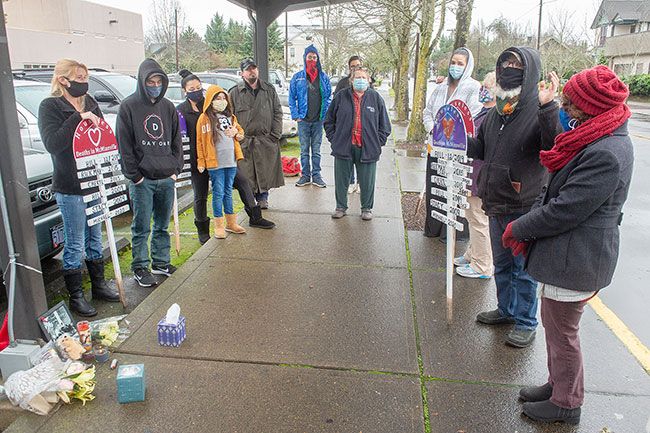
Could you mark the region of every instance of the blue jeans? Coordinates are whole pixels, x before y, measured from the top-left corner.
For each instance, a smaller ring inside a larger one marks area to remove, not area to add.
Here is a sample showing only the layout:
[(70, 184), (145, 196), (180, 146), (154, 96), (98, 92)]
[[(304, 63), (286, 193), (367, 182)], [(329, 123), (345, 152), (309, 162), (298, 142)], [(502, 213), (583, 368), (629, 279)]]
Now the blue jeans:
[[(170, 237), (168, 228), (173, 208), (175, 181), (169, 178), (155, 180), (144, 178), (140, 184), (136, 185), (131, 183), (129, 187), (133, 216), (131, 227), (132, 235), (132, 270), (141, 269), (148, 269), (151, 262), (156, 266), (164, 267), (170, 264)], [(151, 261), (149, 257), (148, 241), (151, 233)], [(153, 234), (151, 227), (151, 219), (153, 218)]]
[(85, 256), (87, 260), (99, 260), (103, 258), (103, 253), (101, 223), (90, 227), (87, 224), (87, 217), (84, 209), (98, 203), (96, 202), (86, 204), (83, 201), (83, 196), (77, 195), (64, 194), (56, 192), (55, 197), (63, 218), (64, 230), (63, 270), (69, 270), (80, 269), (83, 256), (85, 249)]
[(237, 167), (227, 167), (229, 168), (208, 169), (212, 185), (212, 201), (214, 217), (217, 218), (223, 217), (224, 212), (228, 215), (233, 214), (233, 202), (232, 195), (234, 179), (237, 172)]
[(497, 288), (498, 310), (503, 317), (515, 317), (515, 329), (526, 329), (531, 330), (535, 329), (538, 323), (536, 316), (537, 310), (537, 289), (538, 283), (524, 270), (525, 260), (524, 255), (513, 256), (511, 250), (502, 246), (502, 236), (508, 224), (521, 216), (521, 214), (510, 214), (489, 218), (490, 237), (493, 255), (495, 281)]
[[(322, 142), (323, 125), (323, 121), (309, 122), (303, 120), (298, 123), (298, 133), (300, 144), (300, 157), (302, 168), (302, 176), (319, 179), (321, 171), (321, 155), (320, 151)], [(310, 150), (311, 152), (311, 159), (310, 158)], [(311, 169), (310, 166), (310, 160), (311, 162)]]

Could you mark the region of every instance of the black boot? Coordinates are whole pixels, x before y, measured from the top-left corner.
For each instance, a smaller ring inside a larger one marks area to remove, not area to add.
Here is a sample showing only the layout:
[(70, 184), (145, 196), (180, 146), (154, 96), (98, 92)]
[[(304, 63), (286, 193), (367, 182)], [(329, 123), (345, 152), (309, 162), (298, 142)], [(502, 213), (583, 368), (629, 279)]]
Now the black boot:
[(96, 300), (101, 299), (110, 302), (118, 302), (120, 301), (118, 292), (109, 286), (104, 277), (104, 262), (101, 260), (86, 260), (86, 264), (89, 274), (91, 280), (92, 294), (93, 299)]
[(194, 221), (198, 233), (199, 241), (202, 245), (206, 243), (210, 238), (210, 234), (209, 232), (210, 226), (210, 221), (209, 219), (205, 221)]
[(97, 315), (97, 312), (94, 307), (87, 302), (84, 296), (82, 285), (82, 274), (80, 269), (78, 270), (69, 270), (64, 272), (64, 279), (66, 287), (70, 295), (69, 305), (71, 310), (84, 317), (92, 317)]
[(559, 407), (554, 404), (549, 400), (537, 402), (527, 402), (523, 404), (522, 410), (525, 415), (536, 421), (549, 423), (562, 422), (569, 424), (575, 425), (579, 424), (581, 416), (581, 408), (567, 409)]
[(249, 226), (254, 227), (265, 229), (271, 229), (275, 227), (275, 223), (272, 222), (263, 218), (260, 206), (256, 206), (251, 208), (249, 215), (250, 219), (249, 220)]

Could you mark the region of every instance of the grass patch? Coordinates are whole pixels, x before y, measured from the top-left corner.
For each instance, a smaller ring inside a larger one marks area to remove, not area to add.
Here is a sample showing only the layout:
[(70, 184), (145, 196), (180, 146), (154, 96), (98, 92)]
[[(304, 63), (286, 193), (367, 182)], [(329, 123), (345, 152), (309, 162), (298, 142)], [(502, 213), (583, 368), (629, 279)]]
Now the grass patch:
[(287, 139), (285, 143), (281, 145), (281, 155), (283, 156), (300, 158), (300, 144), (297, 136), (293, 137)]

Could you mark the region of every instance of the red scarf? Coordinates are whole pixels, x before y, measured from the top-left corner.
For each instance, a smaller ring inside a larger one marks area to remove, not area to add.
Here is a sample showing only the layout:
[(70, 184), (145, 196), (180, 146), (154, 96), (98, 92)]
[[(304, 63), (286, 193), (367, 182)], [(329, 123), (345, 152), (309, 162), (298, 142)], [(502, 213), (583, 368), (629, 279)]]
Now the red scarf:
[(314, 82), (314, 81), (318, 75), (317, 61), (307, 61), (306, 64), (306, 74), (308, 75), (309, 79), (310, 82)]
[(554, 145), (552, 149), (548, 151), (540, 151), (540, 157), (541, 163), (551, 172), (556, 172), (560, 170), (580, 152), (587, 146), (600, 138), (611, 134), (624, 123), (632, 115), (626, 104), (621, 104), (586, 121), (573, 130), (562, 133), (556, 136)]

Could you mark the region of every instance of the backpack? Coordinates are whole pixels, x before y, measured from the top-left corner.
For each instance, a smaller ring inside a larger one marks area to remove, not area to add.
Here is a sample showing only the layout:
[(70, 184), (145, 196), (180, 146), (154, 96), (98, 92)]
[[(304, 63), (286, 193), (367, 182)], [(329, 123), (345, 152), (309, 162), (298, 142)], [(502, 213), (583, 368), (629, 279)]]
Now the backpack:
[(281, 157), (282, 163), (282, 168), (284, 176), (288, 176), (288, 177), (300, 175), (301, 171), (301, 167), (299, 162), (296, 157), (291, 157), (283, 156)]

